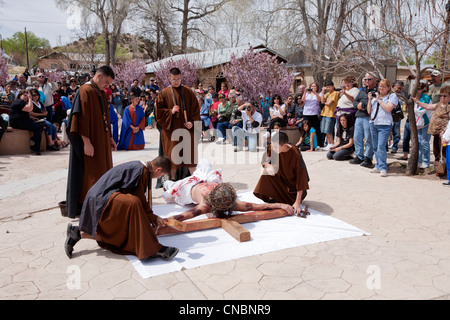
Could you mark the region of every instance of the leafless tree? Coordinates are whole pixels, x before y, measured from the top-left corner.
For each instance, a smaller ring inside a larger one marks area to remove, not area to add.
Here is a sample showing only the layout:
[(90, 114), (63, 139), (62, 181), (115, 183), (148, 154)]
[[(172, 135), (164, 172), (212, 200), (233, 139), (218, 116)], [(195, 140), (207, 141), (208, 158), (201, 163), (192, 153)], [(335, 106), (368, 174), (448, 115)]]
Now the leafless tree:
[(200, 20), (217, 11), (222, 8), (224, 4), (231, 0), (213, 0), (215, 1), (207, 0), (172, 0), (170, 6), (172, 10), (180, 15), (181, 25), (181, 49), (182, 53), (186, 53), (187, 48), (188, 44), (188, 38), (192, 33), (196, 32), (200, 32), (201, 30), (195, 26), (195, 22)]
[[(381, 77), (385, 75), (376, 67), (387, 61), (392, 61), (407, 66), (411, 74), (415, 80), (412, 89), (411, 97), (415, 96), (423, 73), (430, 67), (424, 66), (424, 62), (441, 44), (446, 31), (444, 2), (436, 0), (372, 0), (367, 2), (372, 10), (367, 10), (367, 6), (360, 6), (353, 13), (362, 19), (366, 24), (356, 24), (353, 17), (347, 16), (347, 26), (349, 41), (353, 46), (353, 50), (347, 50), (349, 56), (370, 63)], [(407, 175), (413, 175), (417, 173), (418, 153), (418, 139), (414, 111), (414, 103), (411, 98), (407, 104), (411, 135), (411, 152), (407, 168)]]
[[(174, 49), (174, 43), (176, 43), (176, 34), (174, 26), (172, 24), (176, 17), (171, 10), (168, 2), (163, 0), (139, 0), (137, 3), (137, 8), (138, 16), (141, 21), (141, 26), (139, 27), (142, 32), (149, 41), (149, 43), (145, 48), (153, 60), (158, 60), (163, 58), (167, 55), (175, 54)], [(151, 45), (152, 42), (154, 46)]]
[(120, 35), (121, 35), (123, 23), (128, 18), (130, 14), (135, 8), (136, 0), (56, 0), (54, 1), (60, 8), (65, 9), (72, 5), (76, 5), (83, 9), (87, 13), (95, 16), (99, 21), (102, 29), (102, 33), (105, 41), (105, 56), (106, 54), (105, 63), (108, 64), (115, 65), (115, 55)]

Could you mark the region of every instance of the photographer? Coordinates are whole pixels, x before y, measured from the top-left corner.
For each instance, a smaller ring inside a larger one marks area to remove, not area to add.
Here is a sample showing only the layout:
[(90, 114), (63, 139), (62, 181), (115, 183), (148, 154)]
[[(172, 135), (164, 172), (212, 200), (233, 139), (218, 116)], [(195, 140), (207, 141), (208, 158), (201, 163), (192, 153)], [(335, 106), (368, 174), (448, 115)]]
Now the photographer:
[(234, 149), (235, 152), (243, 150), (244, 139), (248, 139), (248, 145), (249, 151), (254, 152), (257, 150), (257, 145), (258, 137), (262, 120), (262, 115), (258, 112), (256, 110), (255, 106), (250, 103), (245, 103), (238, 107), (236, 114), (238, 116), (242, 116), (243, 129), (236, 125), (232, 129), (232, 134), (235, 146)]
[[(355, 116), (356, 118), (354, 128), (354, 137), (355, 153), (356, 157), (350, 161), (350, 164), (357, 164), (369, 168), (373, 166), (372, 161), (374, 153), (372, 143), (369, 124), (369, 113), (367, 112), (368, 98), (368, 92), (377, 92), (377, 79), (371, 73), (367, 73), (363, 79), (363, 87), (354, 100), (353, 104), (357, 109)], [(364, 140), (365, 142), (365, 150), (364, 147)]]
[(58, 88), (56, 83), (53, 83), (49, 81), (48, 80), (43, 73), (39, 73), (37, 76), (39, 83), (39, 91), (43, 92), (45, 96), (45, 98), (44, 105), (48, 113), (46, 117), (47, 120), (51, 123), (52, 123), (53, 109), (54, 101), (53, 96), (53, 92), (57, 90)]

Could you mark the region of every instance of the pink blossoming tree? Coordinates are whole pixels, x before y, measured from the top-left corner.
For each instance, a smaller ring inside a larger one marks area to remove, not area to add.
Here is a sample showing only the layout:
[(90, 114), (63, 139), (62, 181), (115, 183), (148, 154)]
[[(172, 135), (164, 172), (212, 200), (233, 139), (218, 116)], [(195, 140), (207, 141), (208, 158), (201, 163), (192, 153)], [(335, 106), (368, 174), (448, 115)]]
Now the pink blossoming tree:
[(115, 74), (115, 83), (119, 83), (120, 81), (124, 81), (125, 87), (130, 87), (134, 79), (138, 79), (139, 83), (145, 78), (146, 68), (144, 60), (133, 60), (131, 61), (127, 61), (122, 64), (112, 67)]
[(8, 74), (9, 68), (7, 59), (3, 56), (3, 52), (4, 51), (0, 50), (0, 85), (2, 85), (4, 86), (8, 78)]
[(191, 87), (195, 86), (198, 80), (198, 71), (200, 68), (199, 62), (191, 61), (185, 57), (180, 59), (175, 60), (173, 59), (169, 59), (165, 61), (160, 63), (155, 73), (157, 83), (162, 89), (170, 85), (169, 76), (170, 78), (170, 69), (176, 67), (180, 69), (182, 77), (182, 84), (186, 86)]
[(278, 93), (284, 101), (290, 93), (290, 88), (294, 79), (293, 72), (287, 69), (284, 64), (278, 63), (277, 58), (265, 52), (255, 53), (251, 46), (248, 51), (239, 59), (233, 54), (229, 64), (223, 67), (223, 74), (230, 84), (241, 90), (243, 97), (260, 109), (261, 103), (265, 97), (271, 97)]

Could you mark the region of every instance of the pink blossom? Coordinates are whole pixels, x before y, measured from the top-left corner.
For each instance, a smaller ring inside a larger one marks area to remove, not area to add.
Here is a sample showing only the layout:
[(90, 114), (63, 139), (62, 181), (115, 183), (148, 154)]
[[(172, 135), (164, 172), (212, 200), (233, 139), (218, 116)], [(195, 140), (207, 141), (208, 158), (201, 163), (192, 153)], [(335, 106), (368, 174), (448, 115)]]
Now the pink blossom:
[(180, 69), (182, 77), (182, 84), (186, 86), (191, 87), (195, 86), (198, 80), (198, 76), (199, 64), (188, 59), (184, 57), (176, 60), (172, 59), (168, 59), (164, 61), (161, 61), (155, 72), (156, 80), (162, 89), (171, 85), (169, 80), (170, 76), (170, 69), (176, 67)]
[(123, 81), (126, 88), (130, 87), (134, 79), (138, 79), (139, 83), (145, 78), (145, 74), (146, 70), (145, 62), (142, 60), (131, 60), (133, 61), (128, 61), (116, 66), (112, 67), (115, 74), (115, 83), (120, 83), (118, 82)]
[(230, 84), (234, 86), (241, 91), (243, 97), (256, 106), (260, 106), (265, 97), (271, 97), (276, 94), (279, 94), (283, 100), (290, 94), (290, 88), (294, 79), (293, 72), (289, 70), (282, 64), (278, 63), (277, 58), (265, 52), (255, 53), (252, 47), (245, 53), (239, 59), (233, 54), (229, 64), (223, 67), (223, 74)]

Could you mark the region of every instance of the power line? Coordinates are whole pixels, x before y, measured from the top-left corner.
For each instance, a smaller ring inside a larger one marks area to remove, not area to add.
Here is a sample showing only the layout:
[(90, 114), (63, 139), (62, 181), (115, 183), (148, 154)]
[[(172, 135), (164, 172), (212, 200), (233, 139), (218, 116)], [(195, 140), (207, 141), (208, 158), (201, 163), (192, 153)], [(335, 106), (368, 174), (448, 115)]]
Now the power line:
[(66, 22), (58, 22), (40, 21), (27, 20), (9, 19), (2, 19), (2, 21), (13, 22), (17, 22), (34, 23), (49, 24), (53, 24), (66, 25)]

